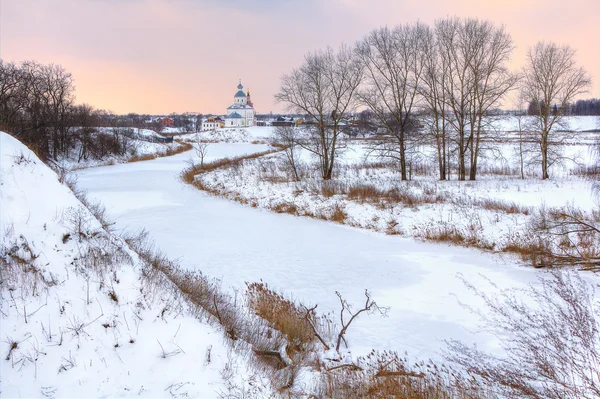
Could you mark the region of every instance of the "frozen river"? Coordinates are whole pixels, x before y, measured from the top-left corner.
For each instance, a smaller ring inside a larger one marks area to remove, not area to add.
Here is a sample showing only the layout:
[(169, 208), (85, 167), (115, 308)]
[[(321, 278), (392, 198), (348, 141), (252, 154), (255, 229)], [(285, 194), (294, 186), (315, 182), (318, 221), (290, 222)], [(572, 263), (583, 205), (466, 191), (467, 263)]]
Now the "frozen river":
[[(519, 286), (535, 280), (535, 271), (492, 254), (444, 245), (424, 243), (396, 236), (388, 236), (322, 221), (269, 212), (210, 196), (181, 182), (178, 177), (190, 156), (190, 152), (170, 157), (141, 162), (87, 169), (78, 172), (80, 187), (87, 190), (90, 197), (102, 201), (119, 228), (134, 230), (145, 228), (160, 248), (187, 268), (198, 269), (209, 276), (223, 279), (223, 286), (241, 288), (247, 282), (262, 280), (308, 305), (319, 304), (320, 311), (332, 311), (340, 309), (335, 290), (357, 305), (364, 303), (363, 291), (367, 288), (379, 305), (390, 307), (387, 317), (362, 315), (349, 331), (348, 340), (354, 354), (363, 354), (373, 349), (393, 349), (419, 358), (438, 357), (446, 339), (454, 338), (477, 343), (480, 347), (493, 349), (495, 344), (488, 335), (478, 332), (477, 319), (458, 303), (477, 304), (479, 300), (465, 288), (460, 276), (482, 289), (488, 286), (485, 277), (502, 287)], [(208, 151), (208, 160), (266, 150), (264, 145), (239, 144), (212, 144)]]

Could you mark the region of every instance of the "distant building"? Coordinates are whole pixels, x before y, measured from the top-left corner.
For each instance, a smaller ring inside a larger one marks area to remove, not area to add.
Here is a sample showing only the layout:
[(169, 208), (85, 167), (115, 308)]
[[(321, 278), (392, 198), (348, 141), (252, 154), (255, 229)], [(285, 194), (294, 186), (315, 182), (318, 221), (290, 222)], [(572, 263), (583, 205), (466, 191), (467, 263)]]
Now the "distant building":
[(294, 118), (281, 116), (272, 122), (272, 126), (293, 126), (296, 124), (295, 123), (293, 119)]
[(253, 104), (250, 96), (250, 92), (244, 93), (243, 86), (240, 81), (239, 85), (237, 86), (238, 90), (234, 96), (234, 104), (227, 108), (224, 125), (228, 128), (233, 127), (248, 127), (254, 125), (254, 116), (255, 114)]
[(216, 116), (208, 116), (207, 118), (203, 120), (202, 125), (202, 129), (203, 131), (210, 130), (214, 130), (218, 128), (220, 128), (224, 126), (224, 122), (220, 117)]
[(163, 127), (173, 127), (174, 125), (174, 121), (172, 118), (166, 117), (164, 118), (159, 118), (158, 121)]

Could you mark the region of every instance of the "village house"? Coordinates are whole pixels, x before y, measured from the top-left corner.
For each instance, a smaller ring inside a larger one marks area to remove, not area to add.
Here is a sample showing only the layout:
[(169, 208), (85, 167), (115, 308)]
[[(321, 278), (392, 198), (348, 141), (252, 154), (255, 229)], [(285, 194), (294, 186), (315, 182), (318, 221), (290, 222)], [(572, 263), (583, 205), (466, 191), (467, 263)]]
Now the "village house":
[(173, 127), (174, 125), (174, 121), (172, 118), (166, 117), (164, 118), (159, 118), (158, 121), (163, 127)]
[(203, 120), (202, 125), (202, 129), (203, 131), (210, 130), (214, 130), (218, 128), (222, 128), (224, 126), (224, 122), (220, 117), (216, 116), (208, 116), (207, 118)]

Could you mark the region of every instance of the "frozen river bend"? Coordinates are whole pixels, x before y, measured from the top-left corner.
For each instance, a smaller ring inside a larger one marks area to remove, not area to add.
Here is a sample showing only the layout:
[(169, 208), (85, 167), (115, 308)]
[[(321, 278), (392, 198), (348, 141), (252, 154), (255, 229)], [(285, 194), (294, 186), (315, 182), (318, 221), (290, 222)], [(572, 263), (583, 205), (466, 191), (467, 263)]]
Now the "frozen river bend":
[[(348, 332), (348, 341), (354, 355), (364, 354), (372, 349), (391, 349), (420, 358), (439, 358), (439, 351), (445, 347), (444, 340), (452, 338), (478, 344), (481, 348), (494, 349), (496, 344), (490, 336), (478, 330), (478, 320), (460, 302), (477, 306), (479, 299), (464, 287), (463, 279), (482, 289), (489, 287), (488, 278), (500, 287), (519, 287), (536, 280), (537, 271), (496, 255), (446, 245), (423, 243), (396, 236), (389, 236), (317, 220), (273, 213), (213, 197), (181, 182), (177, 177), (190, 157), (189, 153), (149, 161), (94, 168), (78, 171), (79, 186), (88, 191), (90, 197), (102, 201), (119, 228), (133, 230), (145, 228), (161, 249), (174, 259), (178, 259), (185, 268), (198, 269), (209, 276), (222, 279), (225, 287), (242, 288), (246, 282), (265, 281), (272, 287), (296, 298), (309, 306), (318, 303), (320, 312), (339, 310), (339, 303), (334, 291), (339, 292), (352, 303), (361, 305), (364, 300), (363, 292), (367, 288), (379, 305), (389, 307), (388, 317), (362, 315)], [(267, 146), (246, 144), (213, 144), (209, 147), (207, 160), (264, 151)]]

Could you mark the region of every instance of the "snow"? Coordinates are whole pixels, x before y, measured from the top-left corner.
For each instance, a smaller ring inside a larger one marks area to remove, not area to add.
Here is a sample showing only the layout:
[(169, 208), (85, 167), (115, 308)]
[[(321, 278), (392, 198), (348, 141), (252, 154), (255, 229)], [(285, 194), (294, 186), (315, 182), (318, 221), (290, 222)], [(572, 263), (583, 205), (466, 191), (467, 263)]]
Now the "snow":
[[(362, 143), (352, 142), (340, 157), (334, 178), (330, 183), (334, 186), (350, 187), (354, 185), (368, 184), (382, 190), (398, 189), (416, 199), (414, 205), (393, 202), (378, 204), (349, 199), (345, 194), (325, 197), (321, 194), (321, 180), (317, 172), (298, 183), (286, 180), (286, 172), (278, 166), (284, 164), (282, 153), (247, 161), (233, 169), (224, 168), (199, 176), (205, 186), (217, 191), (228, 199), (241, 199), (259, 208), (274, 209), (283, 206), (294, 206), (298, 215), (312, 215), (330, 217), (336, 209), (341, 209), (346, 215), (343, 223), (352, 226), (422, 238), (429, 231), (451, 227), (459, 230), (466, 237), (476, 237), (483, 247), (490, 247), (501, 250), (513, 241), (515, 236), (523, 235), (528, 221), (535, 216), (534, 208), (574, 206), (589, 211), (596, 205), (596, 198), (592, 195), (591, 182), (584, 178), (572, 175), (570, 169), (564, 168), (555, 173), (559, 176), (547, 181), (529, 177), (524, 180), (509, 176), (481, 174), (476, 181), (461, 182), (454, 180), (441, 182), (430, 176), (416, 176), (413, 181), (401, 181), (398, 171), (394, 168), (369, 167), (371, 159), (365, 160), (366, 148)], [(482, 200), (491, 200), (501, 205), (521, 207), (521, 212), (509, 212), (484, 206)], [(308, 151), (299, 150), (297, 155), (302, 162), (309, 163), (314, 161)], [(480, 165), (483, 170), (487, 165), (483, 160)], [(490, 168), (494, 166), (493, 162), (488, 162)]]
[(162, 133), (166, 133), (170, 134), (175, 133), (184, 133), (185, 131), (185, 129), (180, 127), (163, 127), (162, 129)]
[[(133, 135), (136, 136), (140, 138), (145, 138), (147, 139), (155, 137), (162, 138), (164, 137), (154, 131), (149, 129), (135, 128), (131, 128)], [(98, 129), (98, 130), (104, 133), (112, 133), (114, 129), (110, 127), (102, 127)]]
[[(95, 158), (90, 154), (88, 159), (80, 159), (80, 148), (79, 144), (69, 150), (69, 156), (62, 156), (57, 160), (56, 165), (67, 170), (72, 170), (119, 163), (124, 163), (136, 157), (151, 155), (164, 156), (168, 150), (173, 150), (181, 146), (175, 142), (169, 143), (151, 142), (155, 138), (159, 138), (163, 139), (165, 138), (153, 130), (134, 128), (120, 128), (119, 136), (127, 132), (127, 149), (124, 154), (120, 155), (112, 154), (99, 159)], [(99, 127), (98, 131), (105, 134), (112, 134), (115, 128), (109, 127)]]
[[(117, 230), (146, 229), (160, 248), (186, 268), (222, 280), (224, 286), (243, 293), (246, 282), (262, 281), (308, 305), (318, 304), (317, 310), (336, 317), (340, 305), (335, 291), (357, 306), (363, 303), (366, 288), (381, 307), (388, 307), (387, 317), (363, 315), (349, 328), (347, 336), (352, 356), (366, 355), (371, 349), (405, 351), (411, 359), (440, 359), (447, 339), (458, 339), (487, 351), (499, 352), (498, 338), (481, 329), (478, 318), (463, 305), (479, 308), (482, 300), (466, 288), (464, 280), (490, 294), (495, 290), (537, 284), (537, 277), (546, 271), (530, 268), (511, 256), (453, 246), (421, 242), (409, 237), (415, 224), (440, 223), (458, 225), (479, 223), (485, 236), (496, 240), (523, 227), (527, 216), (474, 208), (469, 201), (480, 197), (507, 200), (530, 207), (572, 204), (589, 210), (594, 204), (587, 181), (570, 175), (571, 163), (557, 172), (557, 179), (546, 181), (485, 175), (477, 182), (435, 182), (430, 179), (416, 179), (408, 189), (442, 193), (455, 202), (384, 210), (335, 197), (325, 200), (307, 192), (298, 194), (296, 184), (272, 185), (256, 180), (257, 160), (245, 163), (235, 171), (219, 170), (205, 175), (206, 181), (255, 202), (253, 207), (209, 195), (179, 181), (179, 175), (195, 152), (140, 162), (78, 170), (79, 186), (88, 191), (88, 196), (105, 204)], [(24, 257), (22, 234), (40, 257), (34, 262), (45, 277), (54, 276), (59, 283), (37, 297), (21, 292), (14, 302), (3, 284), (2, 289), (2, 336), (20, 341), (13, 358), (26, 360), (1, 363), (0, 390), (5, 396), (153, 396), (217, 397), (228, 388), (223, 375), (232, 374), (242, 383), (249, 380), (247, 358), (234, 353), (223, 341), (221, 333), (178, 309), (159, 315), (168, 302), (164, 295), (149, 299), (140, 295), (139, 266), (123, 262), (115, 266), (119, 283), (107, 275), (103, 288), (94, 280), (89, 304), (85, 278), (69, 266), (88, 244), (61, 240), (69, 226), (68, 214), (82, 205), (31, 152), (8, 135), (0, 133), (2, 162), (0, 220), (4, 248), (18, 242)], [(254, 127), (240, 130), (218, 129), (212, 136), (205, 161), (266, 151), (270, 140), (273, 127)], [(312, 207), (343, 205), (356, 227), (260, 209), (272, 200), (301, 201)], [(364, 162), (365, 147), (357, 143), (344, 152), (343, 163), (349, 167)], [(397, 173), (382, 170), (367, 176), (368, 181), (383, 188), (397, 183)], [(405, 236), (383, 234), (390, 214), (397, 219)], [(593, 129), (594, 118), (573, 119), (581, 131)], [(169, 351), (181, 348), (183, 352), (163, 360), (157, 340)], [(84, 334), (77, 338), (70, 327), (78, 320), (87, 325)], [(569, 146), (570, 154), (585, 152), (587, 144)], [(110, 236), (100, 243), (116, 246), (121, 238)], [(47, 321), (54, 331), (49, 341), (43, 332)], [(120, 302), (116, 305), (106, 293), (114, 288)], [(311, 381), (311, 370), (303, 370), (300, 380)], [(58, 328), (64, 331), (64, 342), (58, 346)], [(90, 230), (101, 231), (98, 221), (92, 220)], [(596, 275), (584, 274), (587, 280), (598, 283)], [(185, 140), (194, 140), (196, 135), (181, 135)], [(205, 362), (210, 347), (213, 361)], [(24, 305), (28, 316), (26, 323), (22, 314)], [(103, 328), (104, 321), (117, 327)], [(67, 366), (72, 356), (76, 367)], [(65, 364), (69, 370), (57, 372)], [(205, 140), (205, 132), (196, 134)]]
[[(128, 249), (121, 238), (106, 231), (65, 185), (59, 183), (57, 175), (40, 161), (33, 153), (11, 136), (0, 132), (0, 219), (2, 268), (1, 303), (2, 361), (0, 365), (0, 391), (3, 397), (185, 397), (217, 398), (227, 391), (229, 382), (249, 378), (247, 358), (237, 354), (225, 343), (221, 332), (191, 316), (184, 306), (162, 291), (143, 294), (138, 256)], [(92, 249), (110, 258), (103, 273), (102, 264), (92, 273), (89, 264)], [(231, 381), (224, 379), (224, 371), (236, 369)], [(18, 259), (25, 259), (28, 269), (21, 269)], [(74, 218), (81, 222), (79, 240)], [(174, 356), (163, 357), (161, 346)], [(108, 296), (111, 291), (115, 293), (118, 303)], [(18, 344), (10, 351), (12, 341)]]
[[(567, 122), (567, 124), (569, 129), (576, 132), (595, 131), (600, 131), (600, 118), (596, 116), (569, 116), (562, 119)], [(495, 121), (494, 120), (494, 125), (498, 131), (514, 131), (518, 130), (519, 122), (519, 118), (515, 116), (508, 116), (506, 117), (502, 117)], [(524, 126), (535, 120), (535, 117), (525, 116), (521, 118), (521, 125)], [(558, 129), (560, 130), (563, 128), (555, 125), (554, 130)]]
[[(107, 205), (120, 228), (146, 228), (168, 254), (179, 259), (185, 268), (198, 269), (210, 276), (222, 278), (224, 285), (242, 289), (245, 283), (262, 280), (308, 304), (318, 303), (320, 312), (340, 310), (335, 290), (355, 304), (362, 303), (364, 290), (368, 289), (379, 304), (390, 308), (388, 317), (363, 316), (350, 328), (348, 336), (353, 355), (367, 354), (371, 349), (408, 351), (411, 357), (439, 359), (444, 340), (452, 338), (478, 344), (483, 349), (497, 350), (497, 339), (478, 329), (478, 320), (458, 302), (477, 305), (480, 300), (464, 288), (462, 277), (476, 286), (486, 285), (488, 278), (500, 287), (520, 287), (535, 282), (538, 271), (518, 263), (511, 257), (503, 257), (475, 250), (444, 245), (424, 243), (397, 236), (391, 236), (317, 220), (273, 213), (210, 196), (178, 181), (177, 176), (184, 167), (189, 153), (145, 162), (79, 171), (80, 182), (92, 196)], [(245, 144), (211, 144), (210, 159), (263, 151), (266, 146)], [(153, 199), (143, 203), (137, 200), (148, 197)]]
[(268, 142), (272, 138), (273, 132), (273, 127), (255, 127), (243, 128), (222, 128), (195, 133), (178, 135), (178, 138), (185, 140), (183, 141), (193, 142), (197, 140), (213, 142), (232, 143)]

